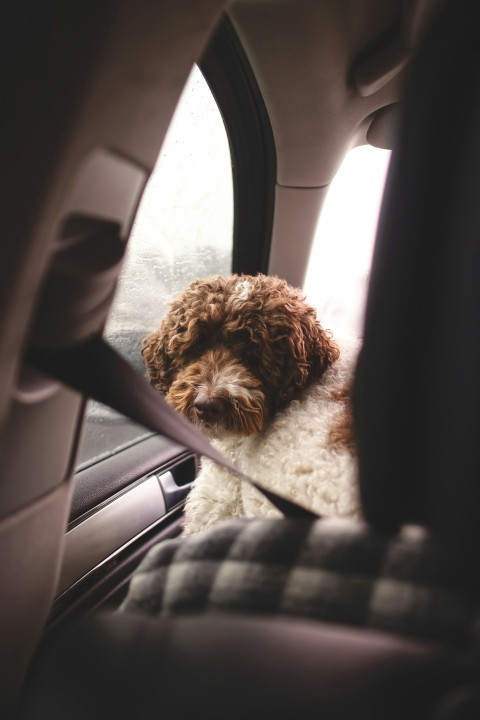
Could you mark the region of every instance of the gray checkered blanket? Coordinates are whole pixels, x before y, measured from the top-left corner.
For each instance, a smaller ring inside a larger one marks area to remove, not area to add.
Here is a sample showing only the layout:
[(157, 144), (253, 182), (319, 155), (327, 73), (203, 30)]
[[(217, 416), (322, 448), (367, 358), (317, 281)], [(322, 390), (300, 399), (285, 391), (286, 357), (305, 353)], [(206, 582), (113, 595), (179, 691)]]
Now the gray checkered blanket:
[(475, 638), (479, 623), (478, 604), (469, 593), (458, 587), (443, 561), (441, 552), (425, 531), (416, 527), (405, 527), (397, 537), (387, 539), (376, 534), (359, 520), (322, 519), (317, 521), (271, 520), (229, 520), (197, 536), (164, 541), (150, 550), (134, 574), (120, 611), (135, 611), (155, 615), (187, 614), (205, 612), (280, 614), (379, 629), (465, 647)]

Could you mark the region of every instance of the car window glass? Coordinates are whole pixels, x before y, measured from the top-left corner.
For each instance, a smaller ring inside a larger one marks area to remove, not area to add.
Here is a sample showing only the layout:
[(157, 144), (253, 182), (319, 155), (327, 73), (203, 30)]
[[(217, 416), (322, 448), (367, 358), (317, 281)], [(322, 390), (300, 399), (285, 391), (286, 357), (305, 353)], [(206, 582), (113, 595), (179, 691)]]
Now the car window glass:
[[(140, 352), (140, 344), (143, 334), (157, 327), (171, 298), (196, 277), (231, 273), (233, 233), (233, 191), (231, 159), (227, 136), (219, 110), (199, 69), (195, 66), (186, 85), (150, 180), (145, 190), (130, 237), (126, 260), (120, 278), (116, 296), (105, 331), (106, 338), (115, 348), (143, 373), (144, 368)], [(109, 455), (151, 433), (91, 400), (88, 404), (79, 458), (80, 468)]]
[(324, 327), (361, 337), (362, 333), (365, 301), (379, 211), (391, 152), (368, 146), (361, 146), (349, 152), (332, 182), (319, 219), (311, 252), (304, 288), (308, 300), (317, 308), (319, 320)]

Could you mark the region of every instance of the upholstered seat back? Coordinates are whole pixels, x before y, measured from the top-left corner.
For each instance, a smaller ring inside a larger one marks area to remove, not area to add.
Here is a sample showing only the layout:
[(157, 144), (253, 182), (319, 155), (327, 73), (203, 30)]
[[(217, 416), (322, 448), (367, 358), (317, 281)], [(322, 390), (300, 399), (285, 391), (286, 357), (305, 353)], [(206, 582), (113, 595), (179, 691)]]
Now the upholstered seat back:
[(364, 344), (356, 378), (356, 424), (359, 440), (362, 503), (367, 518), (376, 529), (393, 532), (404, 522), (424, 522), (444, 544), (460, 574), (479, 585), (480, 565), (477, 559), (480, 542), (480, 243), (480, 52), (474, 2), (449, 2), (434, 21), (411, 67), (397, 146), (393, 153), (376, 243), (368, 299)]

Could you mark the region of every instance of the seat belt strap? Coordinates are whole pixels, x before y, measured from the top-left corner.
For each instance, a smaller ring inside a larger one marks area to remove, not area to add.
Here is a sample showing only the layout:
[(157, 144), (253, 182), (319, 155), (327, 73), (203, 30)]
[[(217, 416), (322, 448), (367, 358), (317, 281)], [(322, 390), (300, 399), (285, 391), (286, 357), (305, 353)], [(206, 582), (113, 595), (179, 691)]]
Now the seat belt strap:
[(30, 349), (26, 360), (37, 369), (79, 392), (108, 406), (123, 415), (153, 431), (167, 437), (200, 455), (207, 457), (243, 481), (253, 486), (287, 517), (294, 518), (314, 519), (319, 517), (309, 510), (269, 490), (243, 473), (221, 454), (196, 427), (169, 405), (161, 394), (151, 386), (149, 382), (101, 337), (95, 337), (79, 345), (53, 350)]

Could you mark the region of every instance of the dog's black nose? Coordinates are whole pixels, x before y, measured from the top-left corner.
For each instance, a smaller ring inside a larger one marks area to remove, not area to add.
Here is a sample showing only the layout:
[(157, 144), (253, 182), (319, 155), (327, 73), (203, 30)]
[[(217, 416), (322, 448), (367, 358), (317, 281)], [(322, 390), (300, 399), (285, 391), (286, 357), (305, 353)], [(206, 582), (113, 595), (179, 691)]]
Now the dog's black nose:
[(194, 402), (194, 406), (199, 419), (204, 422), (218, 422), (224, 413), (225, 409), (224, 401), (217, 397), (212, 397), (202, 393), (198, 395)]

